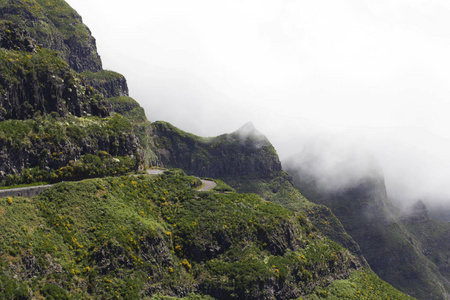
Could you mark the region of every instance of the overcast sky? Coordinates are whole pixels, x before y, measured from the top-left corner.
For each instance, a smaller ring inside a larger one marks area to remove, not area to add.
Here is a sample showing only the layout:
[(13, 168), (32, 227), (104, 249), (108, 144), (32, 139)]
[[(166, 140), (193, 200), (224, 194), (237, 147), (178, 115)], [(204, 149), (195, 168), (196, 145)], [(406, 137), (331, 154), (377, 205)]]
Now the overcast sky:
[(150, 121), (165, 120), (184, 130), (203, 136), (211, 136), (234, 131), (249, 120), (272, 141), (282, 159), (300, 151), (313, 139), (331, 140), (338, 149), (361, 147), (376, 156), (383, 168), (390, 193), (408, 198), (420, 197), (450, 199), (450, 2), (442, 0), (178, 0), (67, 0), (81, 15), (94, 36), (105, 68), (120, 72), (127, 77), (131, 95), (143, 106)]

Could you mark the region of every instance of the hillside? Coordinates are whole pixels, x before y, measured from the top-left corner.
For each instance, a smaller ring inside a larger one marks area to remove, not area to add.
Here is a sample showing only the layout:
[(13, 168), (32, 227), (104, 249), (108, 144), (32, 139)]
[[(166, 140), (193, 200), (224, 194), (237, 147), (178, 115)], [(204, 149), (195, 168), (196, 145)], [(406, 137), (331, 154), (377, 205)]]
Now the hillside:
[(423, 202), (419, 201), (412, 207), (411, 210), (401, 215), (401, 222), (405, 227), (414, 237), (419, 244), (422, 252), (428, 259), (431, 263), (435, 265), (439, 273), (442, 277), (447, 294), (449, 294), (450, 286), (450, 263), (449, 259), (450, 255), (450, 222), (438, 220), (432, 218)]
[(219, 178), (225, 181), (238, 191), (244, 193), (256, 193), (264, 199), (281, 205), (291, 210), (306, 214), (313, 224), (334, 241), (349, 249), (359, 257), (365, 265), (365, 260), (361, 253), (358, 245), (345, 231), (341, 223), (327, 207), (311, 203), (296, 189), (292, 185), (292, 178), (283, 171), (277, 153), (268, 139), (254, 128), (252, 124), (248, 123), (235, 132), (211, 138), (204, 138), (187, 133), (165, 122), (154, 122), (156, 137), (155, 141), (163, 163), (166, 166), (180, 168), (193, 175)]
[[(164, 299), (183, 297), (190, 299), (289, 299), (392, 298), (405, 299), (409, 298), (378, 278), (370, 269), (357, 244), (346, 232), (341, 223), (327, 207), (311, 203), (292, 185), (291, 178), (283, 171), (274, 146), (249, 123), (235, 133), (212, 138), (202, 138), (182, 131), (165, 122), (149, 123), (141, 106), (129, 96), (127, 84), (123, 75), (102, 69), (94, 38), (77, 13), (64, 0), (0, 0), (0, 103), (0, 185), (7, 186), (25, 183), (73, 181), (60, 183), (33, 198), (11, 197), (0, 199), (0, 299), (83, 299), (87, 298)], [(238, 194), (221, 181), (214, 192), (195, 192), (200, 182), (197, 177), (186, 176), (182, 171), (169, 171), (160, 176), (132, 176), (150, 165), (179, 168), (191, 175), (223, 178), (238, 190), (260, 194)]]
[[(287, 171), (293, 175), (295, 187), (302, 191), (307, 198), (316, 203), (326, 205), (339, 219), (350, 236), (359, 244), (362, 253), (373, 270), (382, 278), (404, 292), (420, 299), (448, 299), (449, 287), (447, 281), (442, 275), (433, 261), (428, 258), (426, 254), (424, 236), (431, 235), (436, 239), (445, 239), (446, 235), (444, 231), (437, 232), (431, 228), (423, 227), (412, 221), (402, 222), (398, 213), (398, 209), (393, 206), (387, 195), (383, 177), (379, 174), (370, 174), (339, 189), (327, 189), (319, 183), (319, 178), (315, 177), (313, 170), (314, 160), (307, 165), (298, 164), (293, 158), (284, 163), (287, 167)], [(416, 234), (410, 231), (413, 227), (424, 235), (418, 239)], [(446, 253), (445, 247), (434, 249), (439, 253)]]
[(94, 179), (73, 183), (60, 183), (33, 199), (17, 198), (5, 198), (0, 200), (2, 242), (0, 248), (1, 265), (0, 292), (8, 297), (53, 297), (57, 299), (91, 297), (108, 299), (116, 296), (127, 299), (140, 299), (158, 294), (180, 297), (191, 293), (207, 295), (216, 299), (292, 299), (309, 295), (313, 299), (330, 295), (331, 299), (340, 295), (385, 298), (389, 297), (406, 298), (367, 270), (363, 270), (358, 260), (345, 249), (327, 239), (301, 214), (295, 213), (250, 194), (195, 192), (194, 188), (199, 185), (199, 180), (179, 172), (168, 172), (156, 177), (148, 176)]
[(95, 41), (77, 13), (63, 1), (0, 1), (1, 20), (0, 25), (0, 71), (2, 75), (0, 80), (0, 183), (8, 185), (41, 181), (51, 182), (105, 175), (121, 174), (149, 165), (158, 164), (158, 160), (152, 149), (152, 130), (142, 109), (134, 100), (128, 97), (128, 88), (125, 78), (116, 72), (101, 70), (101, 61), (96, 51)]
[(269, 178), (272, 173), (281, 171), (281, 164), (279, 161), (274, 148), (264, 136), (257, 132), (251, 123), (247, 124), (234, 133), (226, 134), (212, 138), (203, 138), (184, 132), (165, 122), (157, 122), (152, 125), (155, 127), (156, 140), (163, 165), (181, 168), (187, 172), (201, 176), (217, 177), (232, 176), (245, 176), (259, 178)]

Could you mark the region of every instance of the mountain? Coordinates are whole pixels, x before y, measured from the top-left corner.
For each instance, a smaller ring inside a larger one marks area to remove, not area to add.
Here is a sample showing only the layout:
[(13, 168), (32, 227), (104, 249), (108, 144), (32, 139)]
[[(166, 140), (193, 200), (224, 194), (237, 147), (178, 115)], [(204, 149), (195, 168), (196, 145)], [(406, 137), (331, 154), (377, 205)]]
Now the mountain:
[(422, 252), (430, 262), (430, 265), (436, 266), (438, 273), (441, 277), (441, 281), (444, 287), (448, 297), (450, 286), (450, 223), (447, 221), (437, 220), (432, 217), (424, 203), (419, 201), (414, 204), (412, 208), (401, 216), (401, 222), (406, 229), (411, 233), (419, 244)]
[(97, 176), (101, 174), (119, 174), (148, 165), (157, 164), (158, 159), (152, 150), (152, 130), (142, 108), (132, 99), (128, 97), (128, 88), (125, 78), (118, 73), (102, 70), (100, 58), (96, 51), (95, 40), (88, 29), (81, 21), (81, 17), (64, 1), (1, 1), (0, 43), (2, 47), (0, 58), (0, 121), (0, 181), (5, 185), (45, 181), (50, 182)]
[(156, 122), (154, 125), (157, 137), (155, 141), (158, 145), (161, 156), (162, 163), (167, 166), (180, 168), (190, 173), (200, 176), (218, 177), (231, 176), (246, 176), (260, 178), (266, 178), (270, 177), (272, 173), (281, 171), (281, 164), (277, 157), (275, 149), (265, 137), (257, 132), (253, 125), (248, 124), (231, 134), (226, 134), (212, 138), (203, 138), (182, 131), (165, 122)]
[[(182, 131), (165, 122), (149, 123), (141, 106), (128, 95), (126, 79), (118, 73), (103, 70), (93, 37), (79, 15), (63, 0), (0, 0), (0, 103), (0, 183), (4, 186), (51, 181), (57, 184), (32, 198), (8, 197), (0, 199), (0, 299), (59, 299), (80, 298), (169, 299), (173, 297), (191, 299), (259, 299), (384, 298), (411, 299), (374, 275), (357, 244), (346, 232), (341, 223), (327, 207), (309, 202), (292, 184), (292, 178), (283, 171), (274, 146), (250, 123), (235, 132), (212, 138), (203, 138)], [(201, 184), (199, 177), (217, 177), (217, 189), (201, 193), (196, 190)], [(160, 175), (147, 176), (135, 174), (149, 166), (173, 168)], [(232, 187), (219, 180), (226, 180)]]
[(349, 249), (359, 257), (365, 265), (365, 260), (361, 253), (358, 245), (345, 231), (341, 223), (327, 207), (309, 202), (292, 184), (292, 178), (282, 170), (281, 163), (275, 150), (269, 140), (250, 123), (246, 124), (235, 132), (211, 138), (204, 138), (187, 133), (164, 122), (154, 122), (156, 136), (155, 141), (164, 166), (183, 169), (190, 174), (197, 176), (219, 178), (226, 182), (241, 193), (256, 193), (264, 199), (281, 205), (293, 211), (300, 211), (308, 216), (314, 225), (334, 241)]
[(164, 296), (182, 297), (198, 299), (291, 299), (302, 297), (313, 299), (324, 298), (328, 299), (361, 297), (408, 298), (378, 278), (369, 269), (363, 269), (357, 257), (322, 235), (304, 216), (250, 194), (197, 192), (193, 189), (201, 184), (198, 178), (187, 176), (179, 171), (170, 171), (158, 176), (128, 176), (60, 183), (32, 199), (16, 197), (0, 199), (2, 245), (0, 249), (0, 293), (9, 298), (25, 299), (29, 297), (62, 299), (90, 297), (100, 299), (120, 298), (129, 299), (169, 299)]
[[(436, 264), (436, 258), (440, 257), (443, 271), (448, 265), (443, 259), (448, 251), (447, 244), (443, 242), (447, 236), (444, 221), (437, 226), (429, 220), (429, 226), (424, 226), (423, 219), (428, 219), (428, 214), (424, 212), (417, 212), (406, 219), (402, 218), (399, 210), (390, 201), (386, 192), (383, 176), (372, 167), (368, 173), (363, 173), (349, 181), (344, 182), (342, 177), (346, 177), (348, 162), (339, 164), (341, 169), (334, 170), (333, 175), (340, 176), (333, 181), (332, 177), (325, 179), (316, 176), (321, 172), (314, 168), (321, 168), (320, 155), (311, 156), (306, 160), (298, 158), (306, 154), (301, 154), (282, 163), (294, 179), (294, 184), (307, 198), (315, 203), (326, 205), (338, 217), (347, 232), (359, 245), (362, 253), (371, 267), (377, 275), (402, 291), (419, 299), (447, 299), (449, 292), (448, 280)], [(427, 244), (432, 239), (434, 243), (434, 254), (427, 255)], [(430, 236), (429, 241), (424, 236)], [(341, 182), (337, 186), (334, 182)]]

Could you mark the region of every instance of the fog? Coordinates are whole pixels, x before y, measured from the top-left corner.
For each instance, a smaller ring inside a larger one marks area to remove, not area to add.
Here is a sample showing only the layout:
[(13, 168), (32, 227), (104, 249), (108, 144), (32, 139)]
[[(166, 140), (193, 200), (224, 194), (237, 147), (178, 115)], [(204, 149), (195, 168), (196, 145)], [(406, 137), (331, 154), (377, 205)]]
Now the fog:
[(354, 153), (367, 153), (367, 157), (374, 157), (384, 172), (389, 196), (406, 201), (414, 201), (418, 198), (445, 201), (450, 198), (450, 119), (448, 115), (450, 104), (450, 2), (443, 0), (323, 0), (312, 1), (290, 0), (163, 0), (130, 0), (126, 2), (115, 0), (68, 0), (69, 4), (79, 12), (97, 40), (97, 45), (105, 68), (120, 72), (127, 77), (131, 95), (143, 106), (150, 121), (165, 120), (186, 131), (203, 136), (212, 136), (236, 130), (249, 121), (270, 139), (282, 159), (315, 145), (324, 144), (323, 159), (332, 159), (323, 163), (324, 171), (334, 175), (336, 161), (353, 163), (340, 177), (352, 177), (350, 170), (362, 173), (364, 162), (350, 159)]

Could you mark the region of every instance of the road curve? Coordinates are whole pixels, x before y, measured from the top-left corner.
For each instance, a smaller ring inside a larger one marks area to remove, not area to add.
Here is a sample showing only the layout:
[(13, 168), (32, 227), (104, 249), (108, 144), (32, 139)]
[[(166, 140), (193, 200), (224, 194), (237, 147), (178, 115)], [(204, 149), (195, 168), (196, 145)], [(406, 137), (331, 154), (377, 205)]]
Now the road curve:
[(208, 180), (202, 180), (200, 181), (204, 184), (203, 185), (200, 189), (197, 190), (200, 191), (209, 191), (214, 188), (217, 184), (216, 182)]
[(147, 169), (147, 173), (150, 175), (158, 175), (164, 173), (165, 170), (157, 169)]

